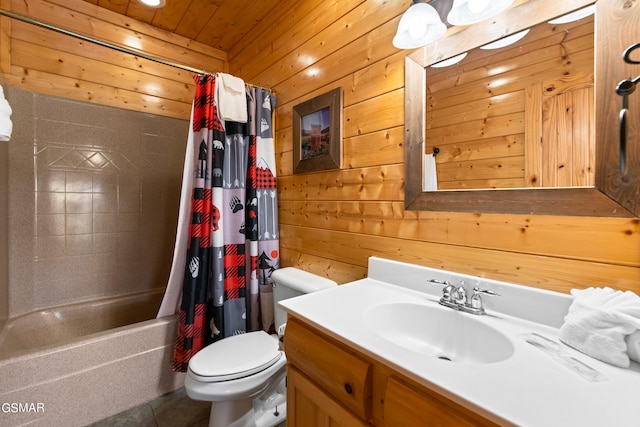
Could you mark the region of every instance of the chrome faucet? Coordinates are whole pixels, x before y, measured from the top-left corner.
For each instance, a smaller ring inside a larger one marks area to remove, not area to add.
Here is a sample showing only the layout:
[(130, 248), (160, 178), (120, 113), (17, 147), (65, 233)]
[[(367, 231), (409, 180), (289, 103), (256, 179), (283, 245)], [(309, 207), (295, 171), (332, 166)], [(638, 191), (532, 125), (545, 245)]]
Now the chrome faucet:
[(442, 293), (442, 297), (440, 298), (439, 303), (444, 306), (456, 309), (456, 306), (454, 293), (456, 292), (456, 288), (447, 281), (442, 281), (434, 279), (430, 279), (429, 282), (435, 284), (439, 285), (443, 285)]
[(465, 288), (464, 287), (464, 282), (460, 280), (460, 285), (456, 288), (455, 289), (452, 295), (453, 297), (454, 303), (459, 306), (463, 306), (467, 304), (467, 293)]
[(460, 280), (460, 284), (456, 287), (452, 285), (447, 281), (443, 281), (434, 279), (430, 279), (429, 282), (434, 284), (443, 285), (443, 289), (442, 296), (439, 301), (440, 304), (447, 307), (473, 314), (480, 315), (486, 314), (481, 297), (481, 295), (500, 296), (499, 293), (489, 290), (483, 290), (476, 286), (473, 289), (473, 295), (469, 298), (467, 298), (467, 292), (464, 286), (464, 282)]

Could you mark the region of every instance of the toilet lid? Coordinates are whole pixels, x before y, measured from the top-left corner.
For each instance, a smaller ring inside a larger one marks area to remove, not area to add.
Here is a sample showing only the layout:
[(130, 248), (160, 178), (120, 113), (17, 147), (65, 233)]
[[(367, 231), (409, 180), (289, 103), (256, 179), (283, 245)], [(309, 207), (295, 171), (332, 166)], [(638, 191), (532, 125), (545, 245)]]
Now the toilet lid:
[(256, 331), (229, 337), (211, 344), (199, 351), (189, 362), (189, 369), (195, 374), (201, 377), (207, 377), (212, 381), (224, 381), (254, 374), (263, 370), (272, 365), (281, 357), (281, 353), (278, 349), (278, 340), (263, 331)]

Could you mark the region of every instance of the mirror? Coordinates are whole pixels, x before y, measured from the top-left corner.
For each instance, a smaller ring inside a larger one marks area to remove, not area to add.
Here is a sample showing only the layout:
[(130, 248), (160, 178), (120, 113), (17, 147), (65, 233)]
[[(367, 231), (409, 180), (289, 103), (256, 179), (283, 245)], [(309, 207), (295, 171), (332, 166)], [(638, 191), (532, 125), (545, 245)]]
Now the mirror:
[[(405, 66), (405, 208), (411, 210), (422, 210), (498, 213), (596, 216), (625, 217), (636, 217), (633, 202), (617, 202), (605, 192), (603, 183), (616, 166), (617, 159), (610, 159), (608, 154), (613, 151), (607, 144), (613, 143), (603, 135), (611, 135), (610, 131), (598, 115), (602, 109), (597, 100), (611, 98), (610, 88), (599, 89), (599, 82), (606, 73), (596, 73), (595, 91), (596, 95), (596, 158), (595, 178), (591, 178), (589, 183), (576, 188), (548, 188), (524, 189), (519, 184), (512, 188), (480, 189), (467, 187), (463, 190), (439, 191), (423, 191), (423, 162), (429, 143), (425, 140), (427, 104), (426, 70), (428, 66), (533, 26), (592, 4), (594, 0), (576, 0), (557, 2), (544, 2), (540, 0), (533, 0), (519, 3), (492, 19), (472, 26), (449, 28), (446, 37), (415, 51), (406, 57)], [(595, 20), (600, 19), (600, 9), (606, 10), (613, 1), (607, 0), (598, 0)], [(598, 65), (616, 61), (613, 57), (608, 61), (602, 61), (599, 55), (596, 61), (596, 71)], [(625, 176), (616, 179), (626, 185)], [(537, 134), (526, 138), (540, 138), (539, 129)], [(596, 24), (596, 43), (600, 31)], [(631, 193), (627, 187), (622, 192)]]
[(437, 190), (595, 186), (594, 61), (594, 37), (593, 14), (568, 23), (544, 22), (500, 40), (426, 67), (426, 86), (425, 155), (431, 155), (436, 151)]

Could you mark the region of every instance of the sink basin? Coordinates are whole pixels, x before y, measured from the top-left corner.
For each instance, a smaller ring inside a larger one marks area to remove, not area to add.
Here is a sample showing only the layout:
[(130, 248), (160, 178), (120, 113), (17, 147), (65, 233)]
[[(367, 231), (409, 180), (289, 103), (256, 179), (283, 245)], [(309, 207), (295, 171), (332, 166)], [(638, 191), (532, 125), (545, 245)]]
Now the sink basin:
[(386, 303), (369, 308), (364, 314), (367, 325), (376, 333), (389, 342), (414, 352), (446, 361), (482, 364), (495, 363), (508, 359), (514, 352), (513, 344), (503, 333), (468, 314), (459, 312), (436, 304), (431, 305), (410, 303)]

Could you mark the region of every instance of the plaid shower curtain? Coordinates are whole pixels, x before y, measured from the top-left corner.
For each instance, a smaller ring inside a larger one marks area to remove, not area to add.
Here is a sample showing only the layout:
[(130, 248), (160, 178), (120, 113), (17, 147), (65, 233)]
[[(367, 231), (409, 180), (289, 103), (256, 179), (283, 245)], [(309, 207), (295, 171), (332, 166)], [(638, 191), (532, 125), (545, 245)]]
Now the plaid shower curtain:
[(247, 86), (248, 123), (223, 122), (219, 119), (215, 99), (216, 77), (212, 75), (195, 76), (196, 88), (192, 112), (194, 155), (194, 176), (187, 255), (180, 310), (178, 337), (174, 349), (173, 370), (186, 372), (191, 357), (204, 346), (226, 337), (260, 329), (273, 332), (273, 300), (269, 277), (279, 264), (279, 243), (272, 112), (276, 101), (268, 91)]

